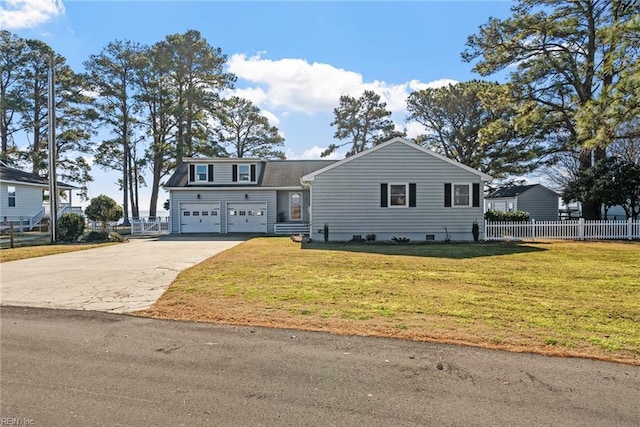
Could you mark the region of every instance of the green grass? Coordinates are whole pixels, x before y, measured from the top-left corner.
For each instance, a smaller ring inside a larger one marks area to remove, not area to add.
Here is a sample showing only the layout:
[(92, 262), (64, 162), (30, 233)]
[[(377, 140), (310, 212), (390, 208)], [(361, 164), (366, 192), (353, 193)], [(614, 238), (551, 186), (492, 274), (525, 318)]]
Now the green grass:
[(515, 350), (594, 357), (640, 364), (640, 244), (636, 242), (592, 242), (389, 245), (318, 244), (301, 247), (286, 238), (258, 238), (247, 242), (182, 272), (157, 304), (143, 314), (152, 316), (231, 323), (294, 327), (343, 333), (386, 335), (419, 340), (445, 341)]

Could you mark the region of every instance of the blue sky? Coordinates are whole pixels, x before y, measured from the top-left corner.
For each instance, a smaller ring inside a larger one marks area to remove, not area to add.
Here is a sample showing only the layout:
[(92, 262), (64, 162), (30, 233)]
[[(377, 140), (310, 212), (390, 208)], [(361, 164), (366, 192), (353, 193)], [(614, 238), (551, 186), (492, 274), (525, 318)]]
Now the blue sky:
[[(24, 37), (43, 40), (66, 59), (75, 71), (82, 71), (84, 61), (92, 54), (97, 54), (111, 41), (118, 39), (150, 44), (160, 41), (167, 35), (195, 29), (214, 47), (219, 47), (228, 58), (227, 69), (239, 76), (234, 94), (251, 99), (283, 134), (288, 158), (318, 158), (321, 151), (333, 141), (334, 128), (329, 125), (341, 94), (348, 94), (357, 97), (366, 89), (373, 89), (383, 97), (397, 127), (406, 128), (410, 137), (422, 133), (418, 124), (405, 122), (405, 99), (412, 91), (481, 77), (471, 71), (472, 65), (462, 62), (460, 55), (467, 38), (492, 16), (502, 18), (509, 16), (510, 1), (444, 1), (374, 2), (352, 1), (333, 2), (315, 1), (254, 2), (182, 1), (120, 1), (0, 0), (0, 27)], [(90, 197), (105, 193), (121, 203), (121, 196), (115, 184), (117, 175), (93, 168), (94, 182), (89, 184)], [(141, 189), (141, 211), (147, 211), (150, 189)]]

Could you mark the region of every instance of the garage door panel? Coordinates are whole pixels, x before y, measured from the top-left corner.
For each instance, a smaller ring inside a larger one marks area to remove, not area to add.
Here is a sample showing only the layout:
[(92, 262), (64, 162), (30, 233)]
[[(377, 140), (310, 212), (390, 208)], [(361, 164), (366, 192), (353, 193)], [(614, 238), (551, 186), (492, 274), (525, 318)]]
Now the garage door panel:
[(180, 233), (220, 233), (220, 203), (182, 203), (180, 209)]
[(251, 203), (228, 203), (227, 208), (227, 228), (228, 232), (250, 233), (267, 233), (267, 202), (253, 202)]

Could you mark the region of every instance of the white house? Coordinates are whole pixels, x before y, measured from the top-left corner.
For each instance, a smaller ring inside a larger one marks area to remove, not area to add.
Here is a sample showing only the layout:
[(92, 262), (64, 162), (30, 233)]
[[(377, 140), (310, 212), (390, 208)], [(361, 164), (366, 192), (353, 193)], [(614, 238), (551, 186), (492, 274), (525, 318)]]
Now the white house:
[[(49, 205), (48, 201), (49, 181), (41, 176), (14, 168), (0, 162), (0, 224), (5, 225), (12, 223), (30, 227), (34, 226), (49, 215)], [(56, 187), (61, 191), (68, 192), (67, 203), (61, 205), (57, 215), (69, 210), (72, 205), (72, 190), (77, 188), (59, 181)]]

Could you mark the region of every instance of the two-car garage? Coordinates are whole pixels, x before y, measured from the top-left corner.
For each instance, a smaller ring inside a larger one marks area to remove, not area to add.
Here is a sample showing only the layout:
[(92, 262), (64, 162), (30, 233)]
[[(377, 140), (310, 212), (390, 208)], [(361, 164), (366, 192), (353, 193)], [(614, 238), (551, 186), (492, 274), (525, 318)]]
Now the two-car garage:
[[(201, 202), (197, 203), (180, 203), (180, 233), (219, 233), (225, 231), (229, 233), (267, 233), (267, 202)], [(224, 213), (220, 210), (223, 205), (225, 209)], [(226, 231), (224, 226), (226, 221)]]

